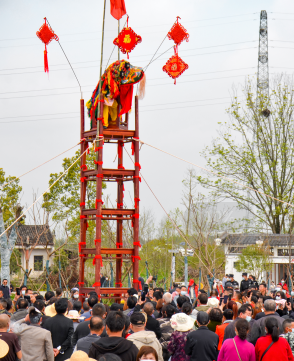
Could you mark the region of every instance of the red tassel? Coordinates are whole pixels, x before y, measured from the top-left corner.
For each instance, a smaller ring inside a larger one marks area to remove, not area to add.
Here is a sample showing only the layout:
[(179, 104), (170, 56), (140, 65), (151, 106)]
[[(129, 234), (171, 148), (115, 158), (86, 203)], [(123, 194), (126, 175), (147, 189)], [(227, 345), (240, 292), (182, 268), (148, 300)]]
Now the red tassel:
[(44, 69), (45, 73), (47, 72), (49, 73), (48, 58), (47, 53), (47, 49), (45, 44), (44, 59)]

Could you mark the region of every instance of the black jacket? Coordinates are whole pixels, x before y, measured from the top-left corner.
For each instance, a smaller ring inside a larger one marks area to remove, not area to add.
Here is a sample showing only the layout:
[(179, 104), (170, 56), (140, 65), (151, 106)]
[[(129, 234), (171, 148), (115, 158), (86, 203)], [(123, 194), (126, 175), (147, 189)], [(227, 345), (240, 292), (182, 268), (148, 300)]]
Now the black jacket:
[[(72, 348), (74, 349), (75, 346), (80, 339), (90, 335), (90, 331), (89, 327), (90, 321), (84, 321), (79, 324), (74, 332), (72, 339)], [(106, 332), (106, 328), (104, 326), (104, 329), (100, 337), (108, 337), (108, 336)]]
[(60, 353), (55, 357), (55, 361), (61, 361), (66, 360), (70, 358), (72, 353), (71, 342), (72, 336), (74, 331), (73, 326), (73, 321), (61, 314), (57, 314), (57, 315), (46, 320), (44, 328), (50, 331), (53, 345), (53, 348), (58, 348), (56, 347), (61, 346)]
[(108, 337), (106, 338), (101, 338), (97, 341), (93, 343), (90, 349), (89, 354), (89, 358), (93, 358), (98, 360), (100, 356), (107, 353), (111, 353), (115, 354), (120, 357), (122, 361), (135, 361), (139, 350), (138, 349), (133, 342), (130, 341), (121, 337)]
[(212, 361), (217, 360), (218, 354), (218, 347), (219, 337), (215, 333), (211, 331), (205, 326), (201, 326), (195, 331), (189, 333), (187, 337), (187, 341), (185, 347), (185, 351), (186, 355), (191, 356), (189, 361)]
[(147, 318), (146, 328), (147, 330), (155, 332), (156, 336), (158, 340), (161, 338), (161, 331), (160, 326), (158, 320), (154, 319), (153, 317), (148, 315)]
[[(231, 339), (235, 337), (236, 336), (235, 329), (236, 322), (242, 318), (238, 317), (233, 321), (234, 322), (229, 323), (225, 330), (223, 342), (227, 339)], [(254, 319), (251, 319), (249, 323), (250, 329), (249, 327), (249, 331), (247, 334), (247, 341), (249, 341), (250, 343), (251, 337), (251, 332), (253, 324), (256, 322)]]
[(248, 289), (249, 289), (250, 284), (249, 280), (242, 280), (240, 286), (240, 292), (242, 292)]
[(9, 295), (10, 290), (8, 286), (0, 285), (0, 290), (2, 290), (3, 294), (3, 298), (7, 299), (10, 298), (10, 293)]

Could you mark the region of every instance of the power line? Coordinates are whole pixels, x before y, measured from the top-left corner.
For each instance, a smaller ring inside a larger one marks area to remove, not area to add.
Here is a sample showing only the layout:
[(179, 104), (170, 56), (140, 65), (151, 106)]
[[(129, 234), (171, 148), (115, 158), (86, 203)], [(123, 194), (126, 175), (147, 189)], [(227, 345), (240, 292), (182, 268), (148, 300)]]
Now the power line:
[[(216, 26), (222, 26), (232, 24), (239, 24), (242, 22), (254, 21), (258, 19), (250, 19), (248, 20), (244, 20), (233, 22), (227, 22), (218, 24), (214, 24), (195, 26), (189, 27), (189, 31), (191, 29), (198, 28)], [(88, 41), (99, 40), (100, 38), (96, 37), (98, 38), (94, 38), (88, 39), (90, 38), (79, 39), (64, 41), (63, 42), (63, 43), (76, 42), (74, 43), (82, 41), (83, 42)], [(34, 46), (39, 46), (39, 45), (36, 41), (36, 44), (14, 45), (16, 46), (1, 46), (0, 49), (7, 48), (23, 47)], [(159, 32), (160, 31), (156, 31), (154, 32), (148, 32), (148, 35), (153, 34), (158, 34)], [(104, 38), (113, 38), (113, 36), (107, 36)], [(173, 24), (169, 25), (172, 26), (172, 25)]]
[[(197, 56), (213, 54), (220, 53), (228, 52), (232, 51), (236, 51), (252, 49), (256, 49), (258, 47), (250, 47), (246, 48), (243, 48), (227, 50), (214, 52), (205, 53), (185, 55), (185, 57)], [(32, 72), (26, 72), (14, 73), (4, 74), (0, 74), (0, 76), (21, 75), (25, 74), (42, 73), (44, 72), (42, 71), (34, 71)], [(97, 65), (94, 66), (78, 67), (74, 69), (81, 69), (96, 68), (99, 66)], [(52, 72), (59, 71), (67, 71), (71, 69), (54, 69), (50, 71)], [(159, 58), (157, 58), (152, 61), (153, 62), (155, 61)], [(162, 53), (159, 57), (162, 55), (163, 55)], [(170, 49), (167, 50), (171, 50), (171, 47)], [(193, 50), (195, 49), (190, 49)]]
[[(257, 42), (257, 40), (252, 40), (250, 41), (239, 42), (233, 43), (225, 44), (209, 46), (205, 47), (195, 48), (182, 50), (182, 52), (186, 51), (195, 50), (199, 50), (209, 48), (219, 47), (226, 46), (236, 45), (246, 43)], [(39, 66), (34, 66), (19, 68), (14, 68), (0, 69), (0, 71), (5, 71), (17, 70), (28, 69), (41, 68), (45, 67), (42, 65)], [(85, 64), (94, 62), (98, 62), (100, 60), (96, 59), (98, 60), (86, 61), (78, 62), (74, 62), (71, 64)], [(53, 66), (63, 66), (68, 65), (65, 63), (63, 64), (50, 64), (50, 68)], [(143, 54), (142, 55), (132, 56), (134, 57), (151, 56), (154, 54)], [(62, 69), (65, 70), (67, 69)]]
[[(205, 19), (197, 19), (189, 21), (184, 21), (185, 24), (193, 22), (194, 23), (200, 21), (207, 21), (233, 17), (240, 16), (254, 15), (259, 13), (255, 12), (257, 13), (238, 14), (240, 15), (226, 16), (213, 18)], [(72, 36), (84, 34), (88, 34), (95, 33), (99, 34), (102, 32), (100, 31), (90, 31), (88, 32), (71, 33), (65, 34), (59, 34), (60, 37), (65, 36)], [(157, 26), (168, 26), (172, 27), (173, 23), (166, 23), (164, 24), (158, 24), (145, 26), (135, 25), (134, 27), (139, 28), (137, 29), (143, 28), (147, 28)], [(34, 37), (27, 37), (25, 38), (14, 38), (4, 39), (0, 39), (0, 41), (9, 41), (22, 40), (37, 39)], [(112, 31), (113, 32), (117, 32), (117, 30), (108, 30), (108, 32)], [(248, 21), (250, 20), (249, 18)]]
[[(30, 95), (19, 97), (0, 98), (0, 100), (19, 99), (25, 98), (44, 97), (61, 95), (65, 95), (78, 94), (78, 92), (73, 92), (69, 93), (62, 93), (35, 95)], [(190, 82), (195, 82), (209, 80), (215, 80), (229, 78), (243, 76), (247, 76), (252, 75), (254, 74), (239, 74), (241, 75), (236, 75), (218, 78), (199, 79), (195, 80), (179, 82), (179, 84)], [(147, 84), (147, 87), (156, 86), (166, 85), (170, 85), (170, 83), (161, 83), (159, 84), (150, 84), (152, 85)], [(168, 79), (168, 77), (165, 78)]]

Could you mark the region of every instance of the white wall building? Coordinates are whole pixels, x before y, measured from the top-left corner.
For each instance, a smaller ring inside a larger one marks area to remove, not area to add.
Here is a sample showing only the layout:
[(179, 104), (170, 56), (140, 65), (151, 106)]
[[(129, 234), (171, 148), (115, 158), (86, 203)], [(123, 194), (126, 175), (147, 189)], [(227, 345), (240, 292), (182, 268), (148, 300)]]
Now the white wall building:
[[(294, 259), (294, 236), (283, 234), (272, 234), (268, 235), (260, 234), (225, 234), (221, 237), (226, 257), (225, 274), (234, 274), (234, 279), (240, 283), (242, 279), (242, 272), (237, 272), (235, 268), (236, 263), (238, 260), (238, 256), (242, 251), (245, 248), (250, 245), (254, 245), (259, 244), (262, 248), (265, 244), (270, 246), (270, 258), (273, 264), (271, 271), (268, 274), (270, 281), (274, 281), (275, 284), (279, 283), (281, 279), (287, 277), (289, 266), (289, 249), (291, 246), (291, 262), (293, 265)], [(267, 275), (265, 271), (262, 275), (262, 279), (267, 281)], [(294, 271), (294, 264), (293, 269)]]
[[(54, 243), (53, 236), (48, 225), (24, 225), (20, 224), (17, 229), (18, 236), (16, 241), (15, 248), (19, 250), (21, 254), (21, 264), (24, 269), (26, 269), (26, 256), (29, 261), (28, 268), (29, 272), (31, 269), (30, 278), (36, 278), (42, 274), (46, 265), (47, 256), (46, 247), (50, 254), (54, 249)], [(53, 261), (53, 255), (49, 259), (49, 267)]]

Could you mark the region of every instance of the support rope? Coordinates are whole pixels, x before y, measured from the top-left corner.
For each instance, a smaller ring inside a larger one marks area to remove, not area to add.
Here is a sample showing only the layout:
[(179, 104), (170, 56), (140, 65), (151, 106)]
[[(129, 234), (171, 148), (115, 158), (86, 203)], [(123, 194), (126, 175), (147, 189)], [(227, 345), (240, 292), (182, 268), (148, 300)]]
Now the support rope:
[[(77, 160), (70, 165), (63, 174), (59, 176), (57, 180), (44, 192), (41, 195), (41, 196), (36, 199), (20, 216), (0, 235), (0, 238), (16, 223), (24, 216), (31, 207), (39, 201), (39, 199), (43, 197), (43, 195), (47, 193), (63, 176), (73, 167), (75, 163), (77, 163), (80, 159), (88, 150), (87, 148), (77, 159)], [(94, 140), (93, 143), (93, 149), (95, 149), (95, 142), (99, 142), (103, 140), (103, 137), (102, 137), (97, 140)]]
[(224, 179), (230, 182), (234, 183), (252, 191), (260, 194), (264, 196), (272, 199), (285, 204), (289, 206), (294, 208), (294, 205), (276, 198), (272, 196), (266, 194), (258, 190), (252, 188), (236, 181), (234, 180), (221, 175), (213, 171), (207, 169), (203, 167), (191, 162), (184, 159), (173, 154), (156, 147), (143, 141), (139, 139), (133, 139), (134, 141), (138, 141), (142, 144), (144, 144), (150, 147), (160, 151), (173, 157), (187, 163), (197, 167), (220, 178)]
[(25, 175), (40, 167), (45, 164), (56, 158), (65, 153), (74, 148), (82, 142), (79, 142), (74, 146), (68, 149), (52, 158), (48, 160), (34, 168), (19, 176), (20, 177), (15, 177), (10, 181), (6, 183), (5, 184), (0, 186), (0, 189), (3, 188), (18, 179), (19, 179)]

